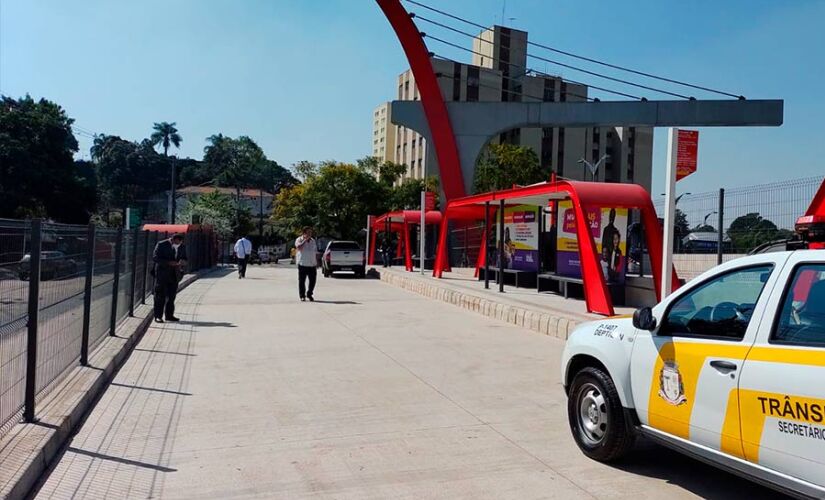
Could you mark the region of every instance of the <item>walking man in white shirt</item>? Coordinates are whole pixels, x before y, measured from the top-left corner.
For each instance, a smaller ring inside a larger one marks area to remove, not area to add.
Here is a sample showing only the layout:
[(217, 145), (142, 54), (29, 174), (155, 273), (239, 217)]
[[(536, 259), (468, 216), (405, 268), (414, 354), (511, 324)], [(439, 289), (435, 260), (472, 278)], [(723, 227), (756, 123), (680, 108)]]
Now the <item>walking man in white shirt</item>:
[(234, 246), (234, 251), (237, 258), (239, 269), (239, 279), (245, 278), (248, 261), (252, 252), (252, 242), (245, 237), (242, 237), (237, 240)]
[[(299, 292), (300, 300), (305, 301), (307, 297), (310, 301), (314, 301), (313, 294), (317, 277), (317, 246), (316, 241), (313, 237), (313, 231), (311, 227), (304, 227), (301, 236), (296, 239), (295, 246), (297, 251), (296, 258), (299, 274)], [(309, 286), (307, 289), (305, 281), (308, 277)]]

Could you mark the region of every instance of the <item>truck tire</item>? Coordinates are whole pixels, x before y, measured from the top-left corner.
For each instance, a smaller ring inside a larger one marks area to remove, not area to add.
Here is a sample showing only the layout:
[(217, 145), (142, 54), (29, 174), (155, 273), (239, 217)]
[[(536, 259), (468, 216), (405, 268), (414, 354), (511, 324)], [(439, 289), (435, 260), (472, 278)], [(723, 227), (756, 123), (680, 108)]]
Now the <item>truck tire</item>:
[(602, 462), (610, 462), (620, 459), (631, 449), (635, 439), (635, 433), (626, 416), (613, 381), (608, 374), (598, 368), (586, 367), (576, 374), (570, 386), (568, 402), (568, 412), (569, 424), (576, 443), (585, 455), (592, 459)]
[(364, 266), (360, 266), (356, 268), (355, 269), (355, 276), (359, 278), (364, 278), (366, 274), (365, 268)]

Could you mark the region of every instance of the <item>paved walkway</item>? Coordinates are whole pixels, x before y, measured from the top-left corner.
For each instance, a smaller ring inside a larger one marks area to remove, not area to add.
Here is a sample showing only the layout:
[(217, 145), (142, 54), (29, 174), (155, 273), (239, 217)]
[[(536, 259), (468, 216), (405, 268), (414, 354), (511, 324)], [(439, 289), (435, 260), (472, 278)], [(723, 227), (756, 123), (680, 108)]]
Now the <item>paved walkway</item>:
[(37, 498), (595, 498), (773, 497), (768, 491), (653, 445), (645, 445), (620, 467), (608, 467), (584, 458), (569, 436), (558, 365), (563, 343), (371, 280), (319, 278), (316, 303), (298, 303), (294, 269), (250, 267), (247, 280), (217, 275), (198, 281), (181, 294), (178, 303), (183, 323), (150, 328), (41, 487)]

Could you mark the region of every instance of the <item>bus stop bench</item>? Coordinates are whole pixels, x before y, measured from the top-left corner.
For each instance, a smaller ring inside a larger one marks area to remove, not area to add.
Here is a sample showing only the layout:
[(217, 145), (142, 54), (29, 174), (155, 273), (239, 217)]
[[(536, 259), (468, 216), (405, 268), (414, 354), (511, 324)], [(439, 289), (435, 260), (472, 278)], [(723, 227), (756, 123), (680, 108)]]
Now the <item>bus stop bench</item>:
[[(583, 279), (579, 278), (563, 276), (553, 273), (542, 273), (537, 275), (537, 291), (540, 293), (546, 291), (557, 291), (563, 295), (565, 299), (569, 298), (569, 285), (573, 284), (581, 288), (583, 297), (584, 293), (584, 283)], [(610, 293), (612, 301), (615, 305), (624, 305), (625, 300), (624, 291), (624, 285), (616, 283), (607, 283), (608, 292)], [(547, 286), (548, 282), (550, 283), (555, 282), (559, 283), (557, 287)]]
[[(537, 275), (537, 288), (538, 292), (551, 291), (557, 291), (563, 294), (564, 298), (569, 298), (569, 284), (572, 283), (581, 286), (583, 289), (584, 281), (580, 278), (561, 276), (554, 273), (542, 273)], [(552, 287), (553, 282), (558, 282), (558, 287)], [(551, 283), (551, 287), (547, 285)]]
[[(513, 269), (503, 269), (503, 275), (504, 283), (507, 285), (512, 285), (516, 287), (533, 288), (537, 286), (536, 278), (538, 274), (534, 271), (530, 271)], [(489, 267), (490, 275), (490, 281), (495, 281), (499, 271), (498, 267)], [(479, 280), (485, 280), (485, 268), (481, 267), (479, 270)]]

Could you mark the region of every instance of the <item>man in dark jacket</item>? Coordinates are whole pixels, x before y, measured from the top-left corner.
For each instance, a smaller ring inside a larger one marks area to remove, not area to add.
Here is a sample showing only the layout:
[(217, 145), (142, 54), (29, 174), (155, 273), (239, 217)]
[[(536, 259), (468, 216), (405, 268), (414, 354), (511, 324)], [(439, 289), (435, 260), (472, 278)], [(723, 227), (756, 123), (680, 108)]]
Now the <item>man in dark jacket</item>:
[(154, 248), (153, 255), (155, 283), (154, 290), (154, 318), (157, 323), (164, 323), (164, 316), (166, 321), (177, 322), (178, 318), (174, 316), (175, 306), (175, 300), (179, 282), (182, 276), (185, 263), (185, 251), (182, 245), (184, 238), (182, 234), (175, 234), (171, 238), (158, 242)]

